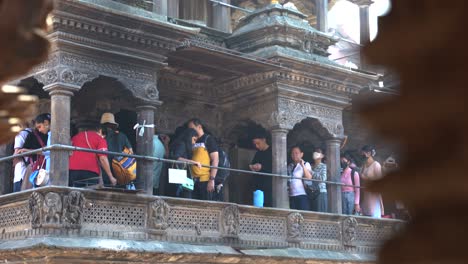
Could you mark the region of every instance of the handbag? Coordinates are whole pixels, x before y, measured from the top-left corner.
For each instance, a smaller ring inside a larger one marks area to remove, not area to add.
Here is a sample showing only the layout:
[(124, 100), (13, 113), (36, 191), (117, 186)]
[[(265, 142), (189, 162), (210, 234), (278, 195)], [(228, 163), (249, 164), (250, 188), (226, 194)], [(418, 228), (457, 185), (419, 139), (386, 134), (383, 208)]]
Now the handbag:
[[(44, 169), (43, 168), (45, 164), (45, 160), (44, 156), (39, 156), (39, 157), (33, 165), (32, 168), (32, 172), (29, 176), (29, 182), (34, 186), (42, 186), (46, 185), (49, 179), (48, 174), (48, 172)], [(42, 161), (41, 165), (35, 165), (38, 164), (39, 160), (43, 160)]]
[[(117, 180), (118, 184), (123, 185), (124, 185), (128, 184), (136, 179), (136, 172), (137, 166), (136, 159), (134, 158), (123, 156), (117, 156), (112, 159), (112, 167), (114, 176)], [(130, 154), (129, 148), (125, 147), (122, 153), (126, 154)]]
[[(45, 156), (41, 155), (36, 155), (37, 159), (32, 163), (31, 168), (31, 172), (28, 177), (29, 182), (32, 184), (31, 188), (37, 186), (36, 183), (36, 179), (40, 171), (43, 170), (42, 175), (45, 176), (44, 174), (49, 174), (44, 170), (45, 162)], [(41, 147), (45, 147), (46, 146), (40, 137), (34, 129), (33, 133)], [(48, 182), (48, 178), (47, 176), (47, 181), (44, 185)]]

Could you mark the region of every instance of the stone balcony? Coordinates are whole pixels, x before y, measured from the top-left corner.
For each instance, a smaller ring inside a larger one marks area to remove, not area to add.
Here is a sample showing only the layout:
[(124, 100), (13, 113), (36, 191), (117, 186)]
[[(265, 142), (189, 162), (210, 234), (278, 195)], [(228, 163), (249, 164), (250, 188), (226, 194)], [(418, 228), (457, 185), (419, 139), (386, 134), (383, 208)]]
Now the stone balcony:
[(351, 263), (374, 262), (376, 250), (382, 242), (403, 226), (403, 222), (392, 220), (377, 220), (369, 218), (277, 209), (265, 209), (226, 203), (209, 202), (134, 194), (61, 187), (46, 187), (0, 197), (0, 260), (10, 263), (155, 263), (264, 263)]

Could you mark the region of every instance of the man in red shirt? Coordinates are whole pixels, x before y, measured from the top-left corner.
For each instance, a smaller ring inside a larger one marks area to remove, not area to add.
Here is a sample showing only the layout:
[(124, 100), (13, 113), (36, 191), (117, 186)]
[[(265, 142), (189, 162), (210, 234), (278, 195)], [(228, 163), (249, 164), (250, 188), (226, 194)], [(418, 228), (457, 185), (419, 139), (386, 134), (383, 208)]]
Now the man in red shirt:
[[(83, 187), (90, 184), (96, 184), (98, 180), (90, 180), (93, 179), (99, 179), (100, 171), (99, 163), (101, 164), (102, 168), (108, 176), (111, 184), (115, 186), (118, 181), (113, 177), (106, 154), (97, 154), (89, 152), (74, 151), (70, 158), (69, 171), (69, 187)], [(86, 128), (71, 139), (72, 145), (78, 147), (104, 151), (108, 151), (106, 140), (101, 137), (99, 126), (94, 126), (91, 128)]]

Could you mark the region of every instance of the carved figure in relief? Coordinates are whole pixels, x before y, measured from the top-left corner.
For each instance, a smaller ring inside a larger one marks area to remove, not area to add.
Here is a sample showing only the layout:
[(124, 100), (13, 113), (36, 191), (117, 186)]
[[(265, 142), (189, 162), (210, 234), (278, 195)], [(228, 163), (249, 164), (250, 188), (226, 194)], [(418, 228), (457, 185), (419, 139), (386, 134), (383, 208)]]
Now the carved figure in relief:
[(302, 224), (304, 220), (303, 216), (299, 213), (293, 213), (289, 214), (287, 219), (288, 237), (290, 239), (297, 239), (301, 237), (302, 231)]
[(43, 209), (45, 214), (44, 223), (53, 224), (59, 224), (61, 220), (62, 208), (62, 203), (61, 196), (56, 193), (50, 192), (45, 196), (44, 203), (44, 207)]
[(153, 228), (163, 230), (167, 229), (168, 225), (168, 221), (170, 210), (170, 208), (168, 204), (162, 199), (158, 199), (152, 203), (151, 208), (151, 219), (153, 224)]
[(239, 211), (237, 207), (237, 206), (232, 205), (227, 207), (223, 209), (222, 214), (222, 222), (221, 220), (223, 234), (225, 235), (230, 236), (238, 236), (240, 224), (239, 223)]
[(64, 219), (66, 223), (73, 225), (79, 225), (81, 222), (81, 217), (85, 201), (84, 195), (80, 192), (76, 191), (72, 191), (67, 197), (65, 197)]
[(41, 225), (42, 215), (42, 207), (44, 198), (43, 198), (42, 194), (41, 194), (37, 192), (33, 192), (30, 197), (29, 200), (29, 207), (31, 215), (31, 223), (33, 228), (37, 227)]
[(343, 225), (343, 244), (347, 246), (352, 246), (354, 241), (356, 240), (357, 234), (357, 230), (358, 224), (357, 220), (353, 217), (349, 217), (344, 220)]

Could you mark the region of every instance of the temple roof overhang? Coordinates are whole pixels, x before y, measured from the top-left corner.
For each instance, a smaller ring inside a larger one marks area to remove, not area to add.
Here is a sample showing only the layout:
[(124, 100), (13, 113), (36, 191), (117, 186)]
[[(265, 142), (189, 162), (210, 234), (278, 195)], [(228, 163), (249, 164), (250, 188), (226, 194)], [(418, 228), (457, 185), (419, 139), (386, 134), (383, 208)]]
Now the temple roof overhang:
[(211, 76), (212, 80), (221, 81), (252, 74), (282, 69), (280, 65), (274, 61), (254, 56), (217, 46), (204, 43), (198, 40), (188, 39), (173, 52), (169, 53), (167, 62), (169, 66), (192, 72), (198, 74)]

